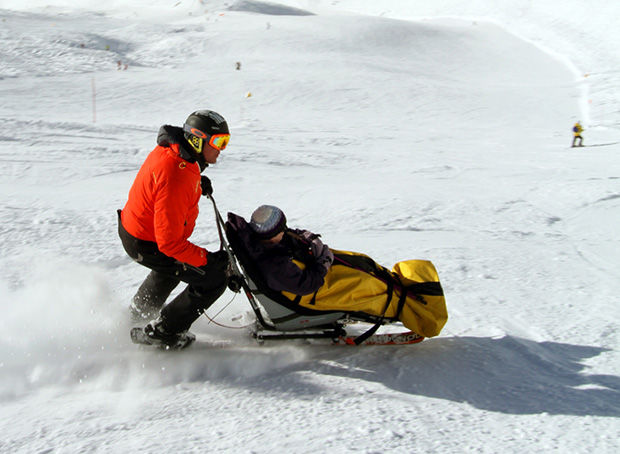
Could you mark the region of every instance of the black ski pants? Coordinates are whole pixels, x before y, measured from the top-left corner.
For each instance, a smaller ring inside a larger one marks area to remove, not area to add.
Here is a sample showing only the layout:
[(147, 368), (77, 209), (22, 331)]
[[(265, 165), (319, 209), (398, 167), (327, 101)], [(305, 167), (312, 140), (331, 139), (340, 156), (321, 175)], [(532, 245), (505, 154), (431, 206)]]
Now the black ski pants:
[(188, 329), (195, 320), (223, 294), (227, 285), (226, 269), (220, 266), (207, 264), (201, 267), (195, 267), (181, 262), (162, 253), (158, 248), (156, 243), (138, 239), (129, 234), (122, 225), (119, 210), (118, 215), (118, 233), (124, 248), (127, 253), (133, 260), (150, 269), (150, 273), (140, 287), (134, 299), (144, 299), (152, 306), (161, 307), (174, 289), (181, 281), (188, 284), (186, 288), (161, 310), (163, 328), (167, 331), (177, 333)]

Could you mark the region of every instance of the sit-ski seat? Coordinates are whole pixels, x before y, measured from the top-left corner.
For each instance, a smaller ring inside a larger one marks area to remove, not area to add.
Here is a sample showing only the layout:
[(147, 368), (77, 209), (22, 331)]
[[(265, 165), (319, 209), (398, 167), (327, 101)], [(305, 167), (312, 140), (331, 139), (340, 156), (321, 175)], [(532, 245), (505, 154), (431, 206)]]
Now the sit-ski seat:
[(337, 311), (318, 311), (302, 307), (291, 301), (279, 292), (268, 287), (260, 271), (247, 252), (243, 242), (229, 212), (229, 221), (225, 225), (225, 232), (229, 243), (244, 272), (252, 294), (262, 307), (273, 326), (264, 326), (265, 329), (274, 329), (280, 331), (293, 331), (310, 329), (325, 329), (340, 328), (338, 321), (344, 318), (346, 313)]

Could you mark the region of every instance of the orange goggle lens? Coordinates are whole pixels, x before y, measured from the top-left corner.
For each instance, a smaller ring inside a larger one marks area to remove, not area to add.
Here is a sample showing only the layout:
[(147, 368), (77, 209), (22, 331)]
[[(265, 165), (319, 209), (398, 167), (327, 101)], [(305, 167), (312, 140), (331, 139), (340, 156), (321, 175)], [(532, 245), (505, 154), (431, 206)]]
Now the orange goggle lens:
[(228, 134), (218, 134), (210, 136), (209, 142), (208, 142), (210, 146), (219, 150), (224, 150), (228, 144), (230, 139), (230, 135)]

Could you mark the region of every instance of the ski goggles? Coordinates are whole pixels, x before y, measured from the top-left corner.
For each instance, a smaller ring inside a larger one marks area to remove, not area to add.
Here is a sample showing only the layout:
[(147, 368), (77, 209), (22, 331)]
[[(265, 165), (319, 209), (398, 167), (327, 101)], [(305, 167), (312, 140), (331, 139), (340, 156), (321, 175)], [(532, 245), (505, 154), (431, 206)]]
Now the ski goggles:
[(214, 134), (216, 135), (211, 135), (209, 138), (208, 144), (214, 148), (215, 148), (220, 151), (225, 149), (228, 144), (230, 140), (230, 134)]
[(196, 140), (192, 142), (193, 146), (198, 150), (202, 151), (202, 145), (203, 141), (207, 141), (210, 146), (217, 149), (221, 151), (225, 149), (229, 142), (230, 138), (230, 134), (219, 134), (209, 135), (198, 129), (185, 124), (183, 128), (185, 132), (190, 133)]

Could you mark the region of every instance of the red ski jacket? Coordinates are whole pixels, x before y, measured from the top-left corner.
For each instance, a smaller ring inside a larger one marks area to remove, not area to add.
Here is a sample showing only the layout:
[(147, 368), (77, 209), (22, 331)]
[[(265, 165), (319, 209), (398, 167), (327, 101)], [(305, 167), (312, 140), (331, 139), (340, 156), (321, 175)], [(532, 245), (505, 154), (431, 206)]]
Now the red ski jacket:
[(201, 195), (200, 174), (199, 165), (181, 158), (179, 154), (179, 143), (160, 142), (158, 146), (149, 154), (139, 171), (129, 193), (128, 200), (121, 214), (121, 222), (127, 232), (138, 239), (155, 242), (163, 254), (194, 266), (202, 266), (207, 264), (207, 251), (187, 240), (193, 231), (198, 213), (198, 203)]

